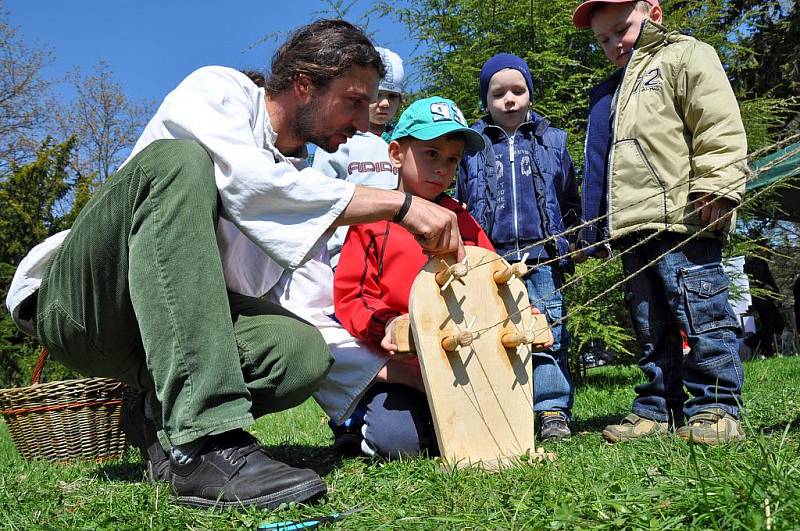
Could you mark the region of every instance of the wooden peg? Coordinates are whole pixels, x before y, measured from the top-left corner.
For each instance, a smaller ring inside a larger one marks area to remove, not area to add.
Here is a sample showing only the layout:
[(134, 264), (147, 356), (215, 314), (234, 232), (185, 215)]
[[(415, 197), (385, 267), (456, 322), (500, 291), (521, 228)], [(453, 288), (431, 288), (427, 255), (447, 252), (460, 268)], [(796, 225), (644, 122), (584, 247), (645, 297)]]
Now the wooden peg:
[(408, 314), (406, 314), (397, 318), (394, 322), (394, 331), (392, 339), (393, 343), (398, 347), (397, 352), (400, 353), (415, 353), (416, 351), (411, 325)]
[(435, 278), (438, 285), (445, 289), (450, 281), (464, 277), (468, 272), (468, 265), (464, 262), (456, 263), (449, 267), (443, 259), (441, 262), (443, 267), (440, 271), (436, 273)]
[(501, 343), (506, 348), (516, 348), (521, 345), (531, 345), (531, 348), (535, 351), (543, 350), (545, 344), (552, 342), (552, 334), (545, 315), (543, 314), (532, 314), (532, 329), (518, 330), (512, 325), (507, 325), (501, 333)]
[(442, 348), (447, 352), (453, 352), (457, 350), (461, 347), (470, 345), (474, 338), (472, 333), (467, 331), (459, 332), (454, 334), (445, 336), (441, 342)]
[(504, 333), (501, 338), (501, 342), (505, 348), (515, 348), (524, 344), (530, 344), (534, 342), (534, 333), (530, 331), (519, 332), (519, 331), (510, 332)]
[(519, 262), (512, 265), (507, 265), (504, 269), (495, 271), (493, 275), (494, 281), (499, 285), (506, 284), (510, 281), (512, 277), (520, 278), (526, 274), (528, 269), (526, 264), (523, 262)]

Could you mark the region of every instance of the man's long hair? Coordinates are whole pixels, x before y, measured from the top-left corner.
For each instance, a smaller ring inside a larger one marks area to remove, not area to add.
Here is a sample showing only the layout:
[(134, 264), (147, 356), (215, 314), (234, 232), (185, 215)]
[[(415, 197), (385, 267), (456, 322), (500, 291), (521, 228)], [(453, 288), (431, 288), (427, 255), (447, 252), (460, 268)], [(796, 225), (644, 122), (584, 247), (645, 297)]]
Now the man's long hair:
[(380, 56), (369, 39), (362, 30), (350, 23), (343, 20), (329, 20), (323, 19), (297, 29), (291, 36), (275, 53), (272, 59), (271, 71), (266, 81), (266, 91), (271, 94), (278, 94), (288, 89), (299, 74), (304, 74), (310, 78), (315, 87), (324, 88), (330, 81), (343, 75), (354, 66), (374, 68), (381, 78), (385, 75), (385, 69)]

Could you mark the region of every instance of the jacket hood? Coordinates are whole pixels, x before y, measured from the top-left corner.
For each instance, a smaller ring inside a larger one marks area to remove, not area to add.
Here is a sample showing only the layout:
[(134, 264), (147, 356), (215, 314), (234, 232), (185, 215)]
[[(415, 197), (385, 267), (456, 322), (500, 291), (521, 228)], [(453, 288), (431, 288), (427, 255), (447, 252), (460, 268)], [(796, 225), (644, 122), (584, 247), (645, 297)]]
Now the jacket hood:
[(674, 41), (674, 37), (682, 35), (677, 31), (672, 31), (661, 25), (649, 19), (645, 19), (642, 24), (642, 28), (639, 36), (633, 49), (642, 50), (649, 50), (665, 44)]

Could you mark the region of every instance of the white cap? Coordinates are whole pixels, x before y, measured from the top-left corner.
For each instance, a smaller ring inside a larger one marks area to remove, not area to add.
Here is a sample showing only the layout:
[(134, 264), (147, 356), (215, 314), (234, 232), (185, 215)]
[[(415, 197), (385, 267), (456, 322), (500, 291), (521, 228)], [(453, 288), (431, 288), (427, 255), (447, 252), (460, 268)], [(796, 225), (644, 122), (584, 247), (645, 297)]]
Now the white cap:
[(404, 69), (402, 59), (394, 52), (388, 49), (380, 47), (375, 47), (380, 55), (386, 69), (386, 74), (380, 81), (378, 89), (391, 92), (402, 93), (404, 78)]

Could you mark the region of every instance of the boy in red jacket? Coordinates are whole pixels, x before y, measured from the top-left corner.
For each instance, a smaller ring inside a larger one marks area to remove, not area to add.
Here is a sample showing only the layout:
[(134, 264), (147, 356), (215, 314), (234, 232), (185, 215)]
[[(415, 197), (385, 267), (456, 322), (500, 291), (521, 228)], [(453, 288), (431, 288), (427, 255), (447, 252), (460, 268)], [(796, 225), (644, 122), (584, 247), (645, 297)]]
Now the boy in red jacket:
[[(353, 414), (344, 424), (332, 427), (339, 447), (354, 443), (363, 453), (387, 458), (417, 455), (424, 451), (435, 454), (437, 446), (430, 412), (425, 395), (418, 358), (402, 358), (393, 355), (396, 348), (391, 339), (395, 318), (408, 313), (408, 303), (412, 283), (428, 259), (414, 235), (392, 220), (351, 226), (344, 244), (334, 281), (334, 298), (336, 317), (353, 336), (385, 351), (388, 360), (360, 401)], [(389, 160), (399, 171), (399, 190), (406, 193), (406, 201), (393, 220), (400, 221), (414, 198), (420, 196), (454, 212), (465, 245), (475, 245), (494, 250), (487, 235), (461, 205), (446, 195), (465, 149), (472, 151), (482, 151), (484, 142), (480, 134), (468, 128), (462, 113), (452, 101), (441, 97), (433, 97), (415, 101), (401, 116), (389, 143)]]

